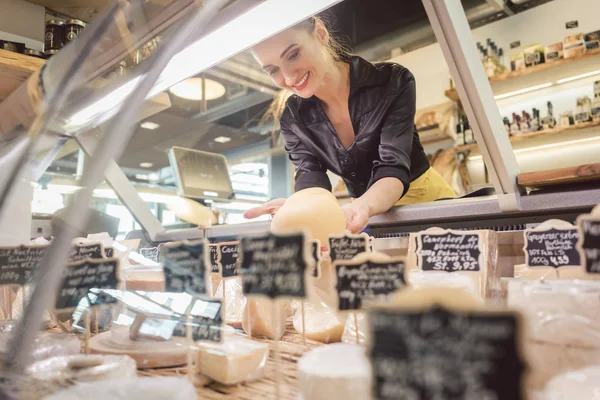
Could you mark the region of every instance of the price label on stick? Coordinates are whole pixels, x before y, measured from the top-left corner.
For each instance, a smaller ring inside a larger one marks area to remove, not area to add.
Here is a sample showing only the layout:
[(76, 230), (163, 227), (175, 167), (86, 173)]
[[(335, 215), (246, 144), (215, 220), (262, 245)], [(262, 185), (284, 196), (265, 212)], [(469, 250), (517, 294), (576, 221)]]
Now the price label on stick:
[(417, 250), (417, 261), (423, 271), (444, 271), (448, 272), (465, 271), (480, 271), (482, 262), (481, 242), (482, 242), (480, 233), (473, 233), (454, 231), (445, 231), (443, 232), (425, 232), (417, 234), (418, 243)]
[(104, 248), (104, 258), (112, 258), (114, 255), (114, 248), (110, 246)]
[(312, 260), (314, 263), (314, 268), (312, 274), (312, 276), (316, 278), (320, 277), (321, 273), (321, 247), (319, 239), (314, 239), (309, 241), (310, 245)]
[(73, 247), (69, 257), (69, 261), (72, 262), (78, 261), (86, 259), (101, 259), (105, 258), (103, 246), (101, 243), (96, 243), (92, 244), (75, 244)]
[(379, 300), (396, 291), (406, 284), (404, 277), (405, 264), (403, 260), (398, 259), (382, 262), (369, 261), (360, 263), (340, 262), (336, 262), (335, 266), (337, 278), (337, 282), (336, 289), (338, 293), (338, 307), (339, 311), (356, 310), (361, 309), (364, 301), (368, 301)]
[(141, 248), (139, 251), (140, 255), (141, 255), (146, 258), (157, 263), (159, 262), (160, 256), (159, 248), (157, 247), (152, 247), (150, 248)]
[(349, 260), (358, 254), (369, 251), (369, 236), (365, 233), (357, 235), (348, 234), (336, 236), (329, 236), (330, 257), (332, 262), (339, 260)]
[(304, 234), (279, 234), (267, 233), (267, 234), (243, 237), (240, 244), (241, 248), (241, 272), (243, 287), (243, 294), (248, 295), (263, 295), (271, 298), (282, 297), (290, 297), (303, 298), (307, 296), (305, 286), (308, 251), (305, 247), (306, 242)]
[(552, 267), (556, 268), (566, 266), (581, 266), (580, 256), (576, 246), (579, 236), (576, 229), (552, 228), (544, 230), (525, 230), (524, 250), (526, 258), (526, 265), (533, 267)]
[(30, 283), (34, 273), (37, 269), (48, 247), (47, 245), (43, 246), (23, 246), (13, 247), (4, 247), (0, 248), (0, 285), (18, 285), (22, 286)]
[(239, 241), (233, 242), (218, 243), (218, 249), (219, 263), (221, 267), (221, 273), (223, 278), (227, 278), (234, 277), (239, 275), (238, 265), (239, 249)]
[(577, 246), (579, 250), (583, 267), (587, 273), (600, 273), (600, 218), (589, 216), (580, 216), (577, 220), (577, 224), (580, 237)]
[[(203, 298), (196, 299), (193, 307), (190, 313), (191, 319), (189, 322), (192, 333), (192, 337), (194, 341), (205, 341), (220, 342), (222, 339), (222, 304), (220, 299), (208, 299)], [(173, 336), (186, 337), (186, 329), (188, 322), (188, 318), (185, 318), (178, 323), (173, 332)]]
[(218, 244), (210, 244), (209, 247), (210, 251), (211, 273), (219, 273), (220, 269), (219, 261)]
[(119, 259), (106, 259), (100, 260), (86, 259), (79, 262), (69, 264), (65, 270), (55, 309), (62, 309), (75, 308), (83, 298), (87, 296), (90, 301), (90, 306), (112, 303), (117, 301), (116, 297), (106, 296), (95, 296), (93, 301), (88, 295), (90, 289), (117, 289), (119, 284)]
[(161, 254), (164, 267), (166, 291), (178, 293), (185, 292), (192, 295), (197, 294), (208, 294), (208, 289), (207, 282), (209, 259), (206, 243), (203, 239), (196, 241), (188, 241), (168, 243), (163, 246), (164, 253)]
[(520, 400), (526, 398), (523, 377), (525, 369), (520, 353), (519, 345), (522, 321), (515, 313), (453, 312), (439, 307), (421, 311), (378, 309), (369, 311), (371, 341), (370, 356), (372, 361), (374, 398), (381, 400), (412, 399), (432, 400), (437, 399), (455, 400), (472, 399), (503, 399)]

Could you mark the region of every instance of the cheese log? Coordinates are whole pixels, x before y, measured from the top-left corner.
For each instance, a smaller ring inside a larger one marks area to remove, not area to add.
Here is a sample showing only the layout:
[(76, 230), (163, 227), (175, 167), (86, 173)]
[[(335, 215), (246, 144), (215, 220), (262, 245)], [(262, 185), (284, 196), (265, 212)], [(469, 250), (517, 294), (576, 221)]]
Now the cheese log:
[(518, 310), (526, 316), (526, 344), (525, 348), (532, 371), (529, 382), (532, 388), (542, 388), (545, 383), (554, 376), (562, 372), (600, 363), (600, 281), (577, 281), (555, 280), (541, 282), (537, 281), (520, 281), (516, 280), (509, 283), (508, 294), (508, 306)]
[[(242, 316), (242, 324), (243, 330), (247, 333), (251, 332), (252, 336), (264, 337), (276, 340), (280, 339), (284, 334), (286, 329), (287, 309), (287, 302), (282, 300), (272, 301), (271, 299), (261, 298), (253, 299), (251, 298), (246, 301)], [(274, 314), (273, 307), (277, 307)]]
[(372, 373), (370, 363), (367, 357), (365, 348), (355, 345), (339, 343), (318, 347), (304, 354), (297, 363), (297, 379), (300, 395), (303, 400), (333, 400), (337, 399), (350, 400), (362, 400), (371, 398), (371, 389)]
[(302, 190), (295, 193), (287, 199), (283, 206), (277, 211), (271, 223), (271, 232), (278, 233), (296, 232), (304, 230), (308, 233), (307, 239), (319, 239), (322, 245), (328, 247), (328, 236), (343, 234), (346, 228), (346, 220), (345, 215), (335, 196), (330, 192), (321, 188), (314, 187)]
[[(490, 230), (474, 230), (474, 231), (465, 232), (469, 234), (476, 233), (481, 233), (481, 270), (476, 272), (470, 271), (444, 272), (446, 271), (422, 271), (420, 266), (417, 266), (418, 260), (417, 254), (412, 254), (416, 250), (415, 235), (409, 236), (409, 254), (407, 255), (406, 276), (408, 282), (412, 285), (412, 280), (419, 279), (420, 274), (427, 274), (443, 272), (449, 278), (434, 279), (431, 281), (437, 281), (437, 286), (445, 286), (447, 282), (449, 287), (456, 287), (453, 275), (466, 277), (472, 280), (478, 291), (479, 295), (482, 299), (491, 299), (499, 296), (501, 291), (500, 276), (500, 268), (498, 268), (498, 251), (497, 236), (495, 232)], [(420, 233), (426, 233), (445, 232), (446, 230), (439, 228), (431, 228)], [(421, 281), (425, 282), (428, 278), (425, 278)], [(468, 287), (474, 287), (469, 284)]]
[(226, 334), (222, 343), (208, 342), (197, 342), (198, 349), (196, 353), (196, 368), (198, 373), (208, 377), (220, 383), (227, 385), (233, 385), (244, 382), (259, 379), (263, 377), (266, 363), (268, 358), (269, 348), (268, 344), (251, 340), (236, 334)]
[(342, 338), (342, 343), (356, 344), (357, 340), (355, 320), (358, 322), (358, 338), (359, 344), (363, 345), (367, 343), (369, 339), (369, 330), (367, 314), (364, 312), (351, 312), (347, 317)]
[[(316, 288), (314, 291), (304, 303), (305, 320), (305, 336), (309, 339), (324, 343), (340, 342), (344, 328), (344, 321), (343, 317), (337, 315), (335, 304), (335, 298)], [(293, 324), (294, 328), (298, 333), (302, 333), (302, 317), (301, 306), (297, 305), (293, 320)]]
[(546, 386), (541, 400), (567, 400), (586, 399), (595, 400), (600, 397), (600, 390), (599, 386), (600, 378), (600, 366), (592, 366), (586, 368), (570, 371), (553, 378)]
[(153, 377), (151, 378), (141, 378), (123, 379), (116, 381), (111, 381), (109, 385), (105, 382), (93, 382), (82, 384), (78, 384), (70, 388), (62, 390), (44, 398), (44, 400), (78, 400), (82, 399), (91, 400), (107, 400), (105, 399), (118, 400), (140, 399), (149, 400), (196, 400), (198, 396), (193, 384), (187, 378), (171, 377)]
[(221, 281), (216, 291), (215, 296), (217, 298), (223, 298), (223, 288), (226, 287), (225, 323), (236, 328), (241, 328), (242, 326), (243, 313), (247, 300), (242, 291), (242, 282), (241, 277), (236, 277), (234, 278), (230, 278)]

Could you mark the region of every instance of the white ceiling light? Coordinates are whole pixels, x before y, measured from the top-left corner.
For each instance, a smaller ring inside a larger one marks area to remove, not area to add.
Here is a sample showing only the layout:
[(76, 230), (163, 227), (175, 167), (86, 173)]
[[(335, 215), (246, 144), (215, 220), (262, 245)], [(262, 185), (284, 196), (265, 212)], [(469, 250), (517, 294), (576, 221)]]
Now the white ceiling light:
[(509, 97), (534, 91), (552, 86), (553, 84), (552, 82), (548, 82), (543, 84), (526, 88), (510, 92), (493, 97), (497, 100), (498, 100)]
[(216, 138), (215, 137), (214, 141), (220, 143), (226, 143), (232, 140), (231, 139), (231, 138), (223, 136), (220, 136)]
[(150, 130), (154, 130), (160, 127), (160, 125), (156, 123), (150, 121), (146, 121), (140, 125), (141, 127), (142, 128)]
[(595, 70), (597, 71), (594, 71), (578, 75), (563, 79), (557, 80), (557, 84), (560, 84), (580, 79), (600, 74), (600, 70)]
[[(198, 101), (202, 100), (202, 84), (203, 78), (189, 78), (171, 87), (169, 91), (176, 96), (184, 99)], [(212, 100), (217, 99), (225, 95), (226, 89), (221, 83), (210, 79), (205, 79), (206, 100)]]
[(149, 168), (153, 167), (154, 164), (150, 162), (143, 162), (139, 164), (140, 167), (145, 168)]

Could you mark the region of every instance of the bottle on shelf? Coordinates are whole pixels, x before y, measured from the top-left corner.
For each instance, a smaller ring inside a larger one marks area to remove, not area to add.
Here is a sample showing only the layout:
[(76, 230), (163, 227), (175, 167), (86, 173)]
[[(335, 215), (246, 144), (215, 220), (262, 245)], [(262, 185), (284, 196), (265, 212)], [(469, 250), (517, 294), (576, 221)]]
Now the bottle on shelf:
[(500, 66), (501, 72), (505, 72), (507, 68), (506, 67), (503, 49), (501, 48), (499, 49), (498, 50), (498, 63)]
[(463, 122), (462, 115), (459, 115), (456, 130), (455, 148), (461, 146), (465, 144), (464, 126)]
[(513, 112), (512, 117), (513, 118), (510, 131), (512, 136), (517, 136), (521, 134), (520, 127), (520, 120), (519, 116), (515, 113), (514, 114)]
[(505, 129), (506, 132), (508, 136), (511, 136), (511, 131), (510, 122), (508, 118), (507, 117), (503, 117), (503, 122)]
[(464, 127), (464, 136), (465, 144), (471, 144), (475, 143), (475, 140), (473, 132), (470, 126), (467, 118), (465, 116)]
[(595, 95), (593, 103), (592, 102), (591, 114), (593, 121), (600, 121), (600, 92), (596, 92)]
[(533, 108), (532, 112), (532, 116), (530, 126), (530, 132), (534, 132), (539, 130), (540, 128), (540, 117), (539, 110), (535, 108)]
[(553, 114), (553, 107), (552, 102), (548, 101), (547, 104), (547, 115), (541, 120), (541, 124), (543, 129), (553, 129), (556, 125), (556, 121)]

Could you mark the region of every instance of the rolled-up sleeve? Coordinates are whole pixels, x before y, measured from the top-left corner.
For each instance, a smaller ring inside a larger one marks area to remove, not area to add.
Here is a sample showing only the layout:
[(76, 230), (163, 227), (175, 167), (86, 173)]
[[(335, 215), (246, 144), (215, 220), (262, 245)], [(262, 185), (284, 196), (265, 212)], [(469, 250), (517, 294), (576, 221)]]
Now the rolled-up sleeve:
[(323, 165), (313, 154), (292, 130), (281, 124), (281, 134), (284, 142), (285, 148), (290, 160), (295, 168), (295, 191), (313, 187), (320, 187), (330, 191), (332, 190), (331, 183), (326, 173), (326, 169)]
[(379, 159), (374, 161), (370, 185), (385, 177), (393, 177), (399, 179), (404, 185), (403, 195), (407, 192), (410, 184), (411, 155), (413, 143), (414, 122), (416, 102), (415, 80), (410, 72), (404, 70), (403, 76), (398, 78), (401, 86), (383, 121), (381, 132), (379, 150)]

